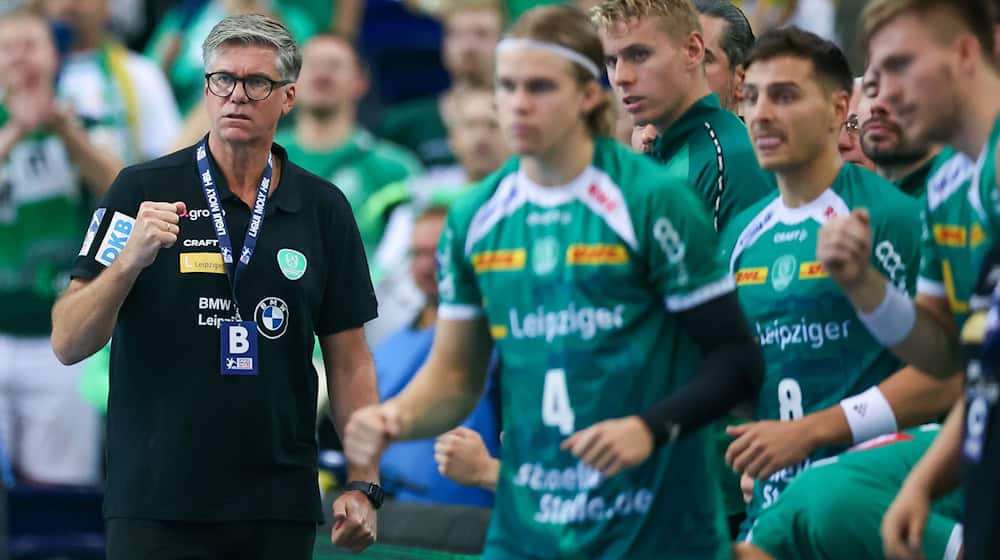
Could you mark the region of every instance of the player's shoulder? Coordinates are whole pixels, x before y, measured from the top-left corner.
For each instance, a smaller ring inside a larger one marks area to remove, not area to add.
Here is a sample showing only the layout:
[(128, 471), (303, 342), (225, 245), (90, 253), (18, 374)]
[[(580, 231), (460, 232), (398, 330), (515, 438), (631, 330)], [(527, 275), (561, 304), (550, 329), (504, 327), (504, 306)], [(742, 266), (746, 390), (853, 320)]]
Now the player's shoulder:
[(509, 159), (498, 169), (486, 177), (470, 186), (449, 205), (449, 222), (451, 227), (458, 230), (467, 230), (474, 221), (482, 221), (499, 214), (514, 194), (514, 180), (519, 164), (519, 158), (515, 156)]
[(927, 182), (927, 189), (926, 196), (928, 209), (932, 212), (939, 208), (954, 195), (970, 184), (975, 172), (975, 163), (968, 156), (949, 147), (945, 147), (935, 158)]
[(610, 138), (597, 138), (595, 144), (593, 167), (601, 174), (606, 177), (611, 184), (620, 191), (622, 197), (630, 207), (649, 202), (651, 198), (681, 203), (699, 204), (698, 200), (687, 186), (687, 175), (678, 175), (671, 172), (671, 168), (643, 154), (639, 154)]
[(778, 220), (781, 207), (780, 193), (776, 189), (737, 214), (726, 226), (721, 233), (720, 239), (722, 240), (724, 250), (728, 249), (733, 245), (740, 241), (744, 244), (752, 243), (748, 239), (755, 238)]
[(850, 209), (864, 207), (877, 212), (897, 216), (903, 214), (918, 214), (921, 207), (920, 201), (900, 191), (894, 184), (877, 174), (853, 163), (845, 162), (841, 174), (835, 184), (834, 190), (844, 201)]

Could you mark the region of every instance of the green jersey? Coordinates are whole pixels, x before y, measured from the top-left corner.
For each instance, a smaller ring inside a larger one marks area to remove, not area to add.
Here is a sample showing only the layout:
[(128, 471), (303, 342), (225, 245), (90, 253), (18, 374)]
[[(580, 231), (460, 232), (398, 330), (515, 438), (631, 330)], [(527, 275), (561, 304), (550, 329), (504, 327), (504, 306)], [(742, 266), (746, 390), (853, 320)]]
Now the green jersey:
[(378, 140), (366, 130), (358, 129), (341, 145), (331, 150), (319, 152), (309, 150), (301, 146), (296, 139), (293, 130), (280, 131), (274, 141), (287, 150), (289, 159), (314, 174), (329, 181), (342, 190), (356, 214), (370, 196), (386, 185), (405, 179), (420, 172), (422, 167), (415, 157), (403, 149), (388, 142)]
[(701, 363), (700, 351), (682, 329), (676, 314), (733, 291), (733, 282), (719, 255), (710, 218), (692, 192), (660, 166), (609, 139), (597, 139), (592, 165), (567, 186), (539, 187), (521, 171), (516, 157), (452, 204), (439, 248), (441, 319), (468, 319), (485, 316), (503, 364), (502, 396), (504, 441), (496, 500), (486, 545), (485, 558), (727, 558), (729, 548), (704, 432), (658, 447), (644, 464), (606, 479), (559, 447), (568, 436), (598, 422), (639, 413), (685, 384)]
[(952, 313), (960, 329), (969, 313), (969, 297), (973, 292), (982, 260), (992, 244), (992, 235), (986, 214), (978, 200), (978, 190), (971, 187), (976, 165), (963, 154), (946, 148), (935, 159), (935, 168), (929, 179), (924, 212), (924, 224), (921, 245), (921, 261), (917, 287), (918, 294), (939, 298), (947, 298)]
[[(939, 154), (913, 172), (893, 182), (901, 192), (910, 196), (918, 199), (924, 196), (926, 192), (928, 183), (930, 177), (937, 168), (942, 160)], [(951, 152), (946, 149), (945, 151)]]
[[(831, 559), (874, 560), (883, 558), (880, 528), (882, 518), (899, 491), (906, 476), (930, 446), (941, 429), (933, 424), (873, 439), (848, 452), (815, 463), (792, 481), (775, 504), (761, 513), (749, 538), (752, 543), (774, 557), (783, 560), (820, 560)], [(962, 492), (955, 491), (934, 502), (924, 533), (922, 549), (927, 559), (955, 559), (962, 542)]]
[(721, 106), (717, 94), (713, 93), (701, 99), (656, 138), (650, 151), (651, 157), (665, 164), (673, 175), (685, 181), (705, 203), (713, 217), (716, 230), (721, 231), (737, 214), (776, 190), (774, 177), (759, 167), (745, 126), (737, 116)]
[(426, 168), (451, 165), (456, 162), (448, 143), (448, 132), (441, 113), (439, 97), (435, 96), (409, 101), (386, 109), (382, 125), (378, 130), (381, 136), (414, 152)]
[(988, 141), (977, 159), (972, 184), (976, 186), (977, 194), (972, 203), (980, 210), (989, 217), (990, 228), (994, 235), (1000, 231), (1000, 186), (997, 175), (997, 151), (1000, 147), (1000, 114), (995, 119)]
[[(901, 367), (900, 362), (871, 336), (834, 280), (830, 278), (816, 257), (816, 239), (820, 228), (831, 216), (845, 216), (858, 207), (869, 209), (873, 238), (871, 262), (898, 287), (912, 294), (917, 272), (919, 250), (920, 218), (919, 202), (899, 192), (891, 183), (856, 165), (844, 164), (830, 188), (809, 204), (795, 208), (786, 208), (777, 192), (740, 215), (723, 235), (722, 245), (736, 279), (738, 295), (764, 354), (767, 368), (758, 403), (757, 418), (763, 420), (794, 420), (837, 404), (841, 400), (876, 385)], [(762, 507), (772, 504), (788, 482), (811, 461), (832, 455), (841, 450), (825, 448), (815, 451), (803, 464), (785, 468), (755, 486), (754, 497), (747, 512), (749, 524)]]

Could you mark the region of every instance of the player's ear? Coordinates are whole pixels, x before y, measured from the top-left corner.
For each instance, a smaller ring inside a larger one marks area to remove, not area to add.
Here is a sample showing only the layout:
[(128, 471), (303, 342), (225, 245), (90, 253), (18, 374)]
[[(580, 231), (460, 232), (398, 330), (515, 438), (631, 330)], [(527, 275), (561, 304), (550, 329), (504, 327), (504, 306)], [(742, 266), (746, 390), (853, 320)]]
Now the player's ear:
[(282, 115), (286, 115), (290, 113), (294, 105), (294, 102), (296, 98), (296, 88), (294, 83), (284, 87), (284, 98), (282, 104)]
[(831, 130), (839, 131), (847, 120), (850, 111), (849, 109), (850, 105), (851, 93), (847, 91), (837, 89), (830, 93), (833, 111), (833, 120), (830, 124)]

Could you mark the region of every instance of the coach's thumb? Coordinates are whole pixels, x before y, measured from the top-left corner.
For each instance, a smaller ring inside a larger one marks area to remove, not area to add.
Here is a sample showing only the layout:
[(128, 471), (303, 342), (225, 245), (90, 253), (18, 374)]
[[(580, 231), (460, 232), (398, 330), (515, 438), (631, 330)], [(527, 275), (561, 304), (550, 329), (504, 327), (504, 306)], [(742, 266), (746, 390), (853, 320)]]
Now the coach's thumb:
[(176, 213), (181, 217), (185, 217), (187, 214), (187, 210), (186, 203), (182, 201), (174, 202), (176, 209)]

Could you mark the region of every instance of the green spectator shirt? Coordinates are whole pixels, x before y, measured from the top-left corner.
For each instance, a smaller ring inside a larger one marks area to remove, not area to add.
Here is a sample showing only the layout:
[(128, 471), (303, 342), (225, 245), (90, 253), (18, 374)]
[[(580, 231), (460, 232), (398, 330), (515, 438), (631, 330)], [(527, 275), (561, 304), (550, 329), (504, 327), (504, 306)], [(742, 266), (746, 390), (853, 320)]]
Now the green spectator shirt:
[(665, 164), (672, 175), (682, 179), (693, 188), (706, 205), (714, 219), (715, 229), (720, 232), (737, 214), (777, 190), (773, 175), (762, 170), (759, 166), (745, 126), (737, 116), (721, 106), (717, 94), (712, 93), (700, 100), (656, 138), (650, 151), (651, 157)]
[[(0, 318), (0, 335), (47, 336), (51, 331), (50, 312), (56, 297), (68, 284), (70, 271), (80, 250), (81, 232), (86, 224), (89, 198), (60, 138), (48, 132), (36, 131), (15, 145), (5, 159), (0, 162), (0, 303), (6, 311)], [(9, 114), (4, 106), (0, 104), (0, 128), (8, 122)], [(92, 241), (93, 233), (88, 230), (85, 243)]]
[(386, 109), (382, 125), (378, 131), (380, 136), (415, 153), (426, 168), (451, 165), (456, 161), (451, 151), (448, 141), (448, 132), (442, 116), (439, 103), (440, 98), (435, 96), (409, 101)]
[[(827, 408), (884, 380), (901, 367), (900, 362), (871, 336), (836, 283), (831, 279), (815, 256), (818, 230), (830, 217), (847, 215), (854, 209), (867, 207), (871, 216), (873, 236), (872, 264), (898, 287), (912, 294), (918, 265), (920, 226), (920, 203), (898, 191), (891, 183), (860, 167), (845, 163), (830, 188), (809, 204), (795, 208), (786, 208), (778, 192), (739, 215), (722, 236), (722, 246), (736, 280), (738, 295), (764, 354), (767, 366), (756, 417), (761, 420), (793, 420)], [(748, 523), (752, 523), (760, 509), (771, 505), (790, 480), (812, 461), (830, 456), (842, 449), (822, 448), (811, 454), (803, 464), (785, 468), (755, 486), (754, 497), (748, 509)]]
[(645, 463), (606, 479), (559, 447), (568, 436), (601, 421), (639, 413), (683, 386), (696, 371), (702, 356), (679, 322), (678, 314), (734, 290), (732, 280), (719, 256), (712, 222), (692, 191), (658, 165), (609, 139), (598, 139), (591, 165), (568, 185), (542, 188), (520, 171), (517, 157), (475, 186), (452, 205), (439, 248), (441, 318), (454, 320), (486, 317), (503, 366), (502, 407), (504, 438), (496, 501), (486, 544), (484, 558), (729, 558), (730, 550), (704, 430), (658, 448)]

